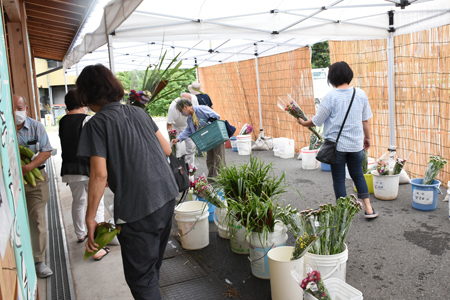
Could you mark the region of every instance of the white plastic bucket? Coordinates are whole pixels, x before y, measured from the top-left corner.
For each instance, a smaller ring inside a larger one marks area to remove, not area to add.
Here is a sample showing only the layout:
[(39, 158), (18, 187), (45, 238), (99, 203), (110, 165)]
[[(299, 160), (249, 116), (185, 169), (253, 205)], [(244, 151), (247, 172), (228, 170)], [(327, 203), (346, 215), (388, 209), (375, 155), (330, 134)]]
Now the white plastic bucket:
[(226, 208), (222, 208), (216, 207), (216, 209), (214, 212), (214, 223), (216, 224), (218, 228), (218, 232), (220, 237), (226, 239), (230, 239), (231, 235), (231, 231), (229, 227), (229, 224), (227, 216), (228, 209)]
[(269, 263), (267, 254), (270, 250), (280, 246), (284, 246), (288, 238), (287, 229), (283, 224), (277, 223), (275, 226), (273, 233), (268, 233), (267, 239), (261, 234), (254, 232), (249, 236), (246, 237), (250, 245), (250, 257), (252, 273), (254, 276), (263, 279), (270, 279)]
[(288, 139), (286, 138), (274, 138), (273, 141), (273, 147), (274, 155), (276, 156), (280, 156), (279, 151), (281, 144), (283, 139)]
[(310, 169), (308, 170), (316, 169), (319, 167), (319, 163), (316, 159), (317, 154), (319, 150), (318, 149), (314, 150), (309, 150), (309, 147), (306, 147), (302, 148), (302, 168), (305, 169)]
[(279, 156), (286, 159), (289, 158), (293, 158), (295, 155), (295, 141), (292, 139), (285, 139), (287, 140), (283, 141), (283, 147), (280, 148), (279, 152)]
[(193, 250), (204, 248), (209, 245), (209, 230), (208, 215), (209, 217), (208, 205), (206, 202), (198, 201), (188, 201), (180, 204), (175, 207), (175, 218), (178, 224), (181, 245), (184, 249)]
[(282, 246), (270, 250), (267, 255), (269, 260), (270, 280), (271, 292), (272, 300), (292, 300), (303, 299), (303, 290), (291, 276), (291, 271), (294, 270), (299, 274), (303, 274), (303, 258), (290, 261), (294, 248), (291, 246)]
[(322, 279), (333, 278), (337, 278), (345, 282), (346, 280), (346, 263), (348, 259), (348, 250), (346, 244), (344, 244), (345, 250), (339, 254), (329, 255), (319, 255), (310, 253), (306, 253), (304, 257), (304, 263), (305, 267), (310, 266), (315, 270), (320, 271)]
[[(363, 300), (363, 293), (350, 285), (336, 278), (330, 278), (324, 280), (324, 284), (329, 292), (331, 299), (359, 300)], [(317, 298), (308, 293), (305, 293), (305, 300), (317, 300)]]
[(376, 169), (372, 173), (373, 177), (374, 195), (377, 199), (384, 200), (391, 200), (396, 199), (398, 195), (399, 185), (399, 180), (400, 174), (394, 175), (379, 175)]
[(231, 235), (230, 239), (231, 247), (232, 252), (239, 254), (249, 254), (250, 249), (249, 244), (246, 239), (245, 236), (245, 228), (241, 224), (234, 221), (231, 230)]
[(238, 154), (241, 155), (250, 155), (251, 153), (251, 145), (252, 139), (251, 135), (240, 135), (235, 138), (237, 138), (237, 142)]

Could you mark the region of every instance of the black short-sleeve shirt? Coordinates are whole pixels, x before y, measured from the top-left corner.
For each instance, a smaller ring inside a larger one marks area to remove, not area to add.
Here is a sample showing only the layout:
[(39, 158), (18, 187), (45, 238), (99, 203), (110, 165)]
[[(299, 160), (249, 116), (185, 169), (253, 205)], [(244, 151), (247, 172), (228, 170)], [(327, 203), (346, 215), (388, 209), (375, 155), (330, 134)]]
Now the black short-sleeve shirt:
[(159, 129), (151, 117), (141, 108), (114, 102), (103, 106), (99, 112), (87, 122), (82, 131), (79, 144), (77, 155), (83, 157), (100, 156), (106, 159), (108, 175), (108, 185), (115, 195), (114, 200), (114, 220), (120, 219), (126, 222), (134, 222), (146, 216), (160, 208), (179, 194), (176, 182), (156, 133)]
[(199, 105), (205, 105), (211, 107), (213, 104), (208, 94), (199, 94), (197, 95), (196, 95)]

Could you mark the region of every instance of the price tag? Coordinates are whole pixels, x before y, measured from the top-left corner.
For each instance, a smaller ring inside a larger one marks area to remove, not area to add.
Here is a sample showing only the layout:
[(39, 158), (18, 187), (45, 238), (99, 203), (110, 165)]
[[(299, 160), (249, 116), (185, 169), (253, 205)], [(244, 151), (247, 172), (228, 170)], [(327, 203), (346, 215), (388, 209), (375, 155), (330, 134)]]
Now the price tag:
[(375, 180), (374, 183), (374, 189), (383, 190), (385, 190), (384, 181), (380, 180)]
[(426, 191), (415, 189), (414, 190), (413, 197), (413, 201), (419, 204), (427, 205), (431, 205), (433, 202), (433, 194), (434, 194), (432, 190), (430, 191)]
[(316, 292), (318, 291), (317, 285), (314, 283), (312, 285), (311, 283), (310, 289), (311, 291)]

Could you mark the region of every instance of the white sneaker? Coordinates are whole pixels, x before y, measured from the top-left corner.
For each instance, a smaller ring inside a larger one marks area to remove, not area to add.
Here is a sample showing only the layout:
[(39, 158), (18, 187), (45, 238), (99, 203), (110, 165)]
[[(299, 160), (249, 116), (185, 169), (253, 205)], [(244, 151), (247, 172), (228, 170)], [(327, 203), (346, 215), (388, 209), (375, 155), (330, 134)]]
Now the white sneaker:
[(43, 262), (39, 262), (35, 264), (35, 267), (37, 275), (41, 278), (45, 278), (51, 276), (53, 273), (51, 269)]

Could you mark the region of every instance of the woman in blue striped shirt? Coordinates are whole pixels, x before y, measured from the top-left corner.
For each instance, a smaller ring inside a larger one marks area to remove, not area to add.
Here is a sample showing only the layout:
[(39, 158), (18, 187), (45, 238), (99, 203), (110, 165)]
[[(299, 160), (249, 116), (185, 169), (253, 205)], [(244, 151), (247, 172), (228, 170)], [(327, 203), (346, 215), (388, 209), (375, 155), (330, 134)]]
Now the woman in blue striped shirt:
[(353, 77), (353, 72), (347, 63), (342, 61), (334, 63), (329, 69), (328, 78), (328, 82), (335, 88), (326, 95), (322, 101), (316, 114), (311, 120), (305, 121), (301, 119), (297, 120), (300, 125), (307, 127), (320, 126), (324, 125), (324, 139), (332, 141), (336, 141), (338, 135), (342, 124), (351, 101), (354, 89), (355, 89), (355, 96), (336, 148), (335, 163), (331, 165), (333, 183), (336, 199), (342, 197), (346, 197), (345, 178), (345, 165), (347, 164), (348, 169), (358, 191), (358, 198), (363, 200), (365, 208), (365, 218), (375, 218), (379, 215), (371, 206), (368, 189), (362, 170), (362, 163), (364, 155), (364, 150), (370, 149), (370, 131), (369, 120), (372, 116), (371, 110), (366, 93), (362, 90), (358, 88), (353, 88), (349, 85)]

